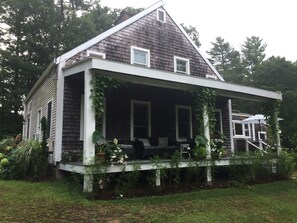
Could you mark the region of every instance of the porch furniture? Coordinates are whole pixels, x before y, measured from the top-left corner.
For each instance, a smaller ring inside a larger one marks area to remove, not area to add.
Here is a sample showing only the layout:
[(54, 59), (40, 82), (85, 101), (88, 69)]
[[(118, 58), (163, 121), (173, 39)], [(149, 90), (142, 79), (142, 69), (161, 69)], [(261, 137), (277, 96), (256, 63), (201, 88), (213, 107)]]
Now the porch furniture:
[(190, 149), (190, 144), (188, 143), (181, 143), (180, 146), (181, 158), (191, 158)]

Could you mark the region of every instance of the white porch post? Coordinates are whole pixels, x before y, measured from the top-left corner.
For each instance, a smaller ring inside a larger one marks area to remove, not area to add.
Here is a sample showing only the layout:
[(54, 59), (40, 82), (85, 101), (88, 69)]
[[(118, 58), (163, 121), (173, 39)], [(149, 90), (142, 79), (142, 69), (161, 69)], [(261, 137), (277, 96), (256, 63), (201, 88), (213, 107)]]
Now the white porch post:
[(90, 165), (94, 164), (95, 158), (95, 146), (92, 141), (92, 135), (95, 130), (95, 115), (94, 111), (92, 107), (92, 99), (90, 98), (91, 94), (91, 83), (90, 83), (92, 76), (90, 71), (89, 70), (85, 70), (84, 97), (84, 132), (83, 153), (83, 164), (86, 165)]
[(235, 152), (234, 143), (233, 131), (232, 118), (232, 102), (230, 98), (228, 101), (228, 104), (229, 116), (229, 120), (230, 136), (231, 152), (232, 156), (233, 156)]
[[(207, 140), (206, 151), (207, 155), (207, 159), (211, 159), (211, 155), (210, 138), (209, 120), (209, 116), (207, 110), (207, 105), (204, 105), (203, 114), (204, 132), (204, 136), (205, 136)], [(211, 164), (208, 163), (207, 166), (207, 183), (208, 185), (212, 185), (212, 169)]]
[(93, 190), (93, 175), (91, 174), (85, 174), (84, 177), (83, 188), (83, 192), (92, 192)]
[[(90, 83), (92, 76), (90, 71), (89, 70), (85, 70), (84, 82), (84, 128), (83, 155), (83, 164), (86, 165), (90, 165), (94, 164), (95, 160), (95, 146), (92, 141), (92, 135), (95, 130), (95, 115), (94, 111), (92, 107), (92, 99), (90, 98), (91, 92), (91, 83)], [(92, 192), (93, 190), (93, 175), (89, 173), (84, 175), (84, 179), (83, 190), (85, 192)]]
[(161, 186), (161, 182), (160, 173), (160, 169), (157, 169), (156, 172), (156, 185), (157, 187)]
[(280, 132), (278, 120), (276, 120), (277, 124), (276, 122), (277, 136), (276, 142), (277, 146), (277, 153), (279, 156), (282, 149), (281, 147), (280, 136)]

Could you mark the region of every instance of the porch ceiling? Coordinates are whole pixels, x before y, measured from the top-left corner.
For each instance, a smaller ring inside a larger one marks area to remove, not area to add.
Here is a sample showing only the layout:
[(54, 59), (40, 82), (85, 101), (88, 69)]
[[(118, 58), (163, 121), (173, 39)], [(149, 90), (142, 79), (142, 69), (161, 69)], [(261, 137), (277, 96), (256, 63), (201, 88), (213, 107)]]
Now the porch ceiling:
[(187, 75), (178, 74), (171, 72), (164, 71), (127, 64), (94, 58), (88, 58), (86, 60), (68, 67), (64, 68), (64, 75), (67, 76), (89, 69), (93, 72), (97, 72), (105, 75), (109, 75), (115, 78), (138, 84), (184, 90), (192, 90), (198, 87), (207, 87), (215, 90), (217, 95), (231, 98), (235, 98), (256, 101), (265, 101), (271, 99), (275, 99), (282, 100), (282, 95), (281, 93), (269, 91), (251, 87), (203, 78)]

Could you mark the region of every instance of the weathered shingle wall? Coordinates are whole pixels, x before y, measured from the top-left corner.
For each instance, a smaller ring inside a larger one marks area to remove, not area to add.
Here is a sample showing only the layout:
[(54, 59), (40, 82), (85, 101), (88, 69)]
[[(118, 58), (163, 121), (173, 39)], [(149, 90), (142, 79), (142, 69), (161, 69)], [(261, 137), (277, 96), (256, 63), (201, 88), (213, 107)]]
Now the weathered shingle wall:
[[(89, 48), (89, 50), (100, 52), (106, 54), (106, 59), (119, 62), (130, 64), (131, 46), (141, 47), (150, 50), (150, 56), (151, 68), (174, 72), (174, 56), (186, 58), (190, 60), (190, 74), (196, 76), (204, 77), (208, 74), (213, 74), (213, 72), (191, 44), (168, 15), (166, 17), (166, 24), (156, 20), (156, 11), (153, 12), (145, 16), (137, 21)], [(68, 60), (66, 65), (70, 65), (81, 60), (86, 57), (86, 51), (83, 51)]]

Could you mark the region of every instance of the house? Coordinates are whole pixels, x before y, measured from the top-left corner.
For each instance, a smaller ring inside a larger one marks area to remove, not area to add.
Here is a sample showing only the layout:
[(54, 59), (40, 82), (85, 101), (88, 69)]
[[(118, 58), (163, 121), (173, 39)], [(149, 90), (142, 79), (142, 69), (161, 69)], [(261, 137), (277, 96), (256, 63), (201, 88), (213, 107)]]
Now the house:
[[(227, 139), (225, 145), (230, 155), (235, 152), (232, 130), (232, 104), (231, 99), (236, 98), (254, 101), (268, 101), (281, 100), (283, 96), (279, 93), (228, 83), (225, 81), (181, 27), (164, 8), (164, 1), (159, 1), (136, 15), (122, 22), (103, 33), (75, 48), (57, 58), (45, 71), (27, 96), (24, 102), (24, 115), (25, 121), (23, 135), (29, 139), (40, 139), (41, 131), (40, 120), (44, 115), (47, 119), (47, 133), (49, 148), (52, 153), (52, 163), (62, 170), (84, 174), (84, 191), (92, 191), (92, 176), (86, 169), (94, 164), (95, 152), (92, 135), (96, 128), (95, 113), (91, 96), (93, 87), (91, 80), (95, 77), (106, 77), (115, 82), (126, 83), (115, 89), (106, 89), (102, 103), (103, 114), (100, 127), (103, 135), (106, 139), (116, 138), (133, 153), (137, 153), (131, 144), (136, 138), (155, 138), (156, 146), (161, 144), (169, 150), (175, 146), (174, 142), (182, 142), (186, 143), (197, 135), (197, 122), (193, 105), (195, 98), (192, 93), (199, 89), (211, 89), (215, 94), (215, 101), (216, 129), (225, 135)], [(61, 163), (63, 153), (79, 151), (83, 153), (83, 162), (77, 163)], [(204, 110), (204, 116), (198, 121), (203, 123), (205, 127), (203, 133), (210, 140), (208, 113)], [(154, 168), (149, 162), (141, 163), (141, 170), (146, 170)], [(119, 172), (123, 169), (116, 165), (107, 169), (108, 172)], [(179, 166), (186, 167), (189, 161), (185, 161)], [(145, 154), (152, 155), (152, 150), (146, 150)], [(126, 167), (126, 171), (132, 168), (128, 163)], [(212, 179), (208, 169), (208, 181)], [(164, 167), (168, 166), (164, 160)], [(139, 159), (138, 153), (135, 159)]]

